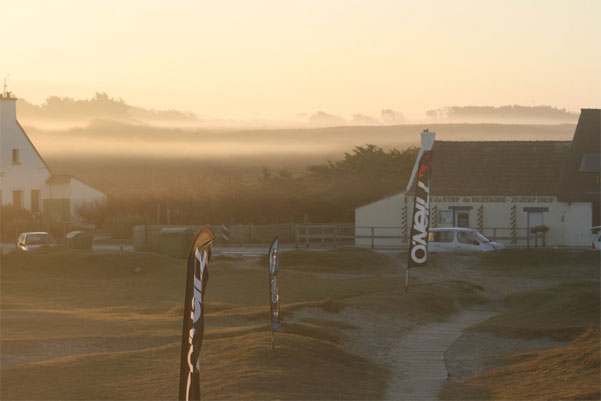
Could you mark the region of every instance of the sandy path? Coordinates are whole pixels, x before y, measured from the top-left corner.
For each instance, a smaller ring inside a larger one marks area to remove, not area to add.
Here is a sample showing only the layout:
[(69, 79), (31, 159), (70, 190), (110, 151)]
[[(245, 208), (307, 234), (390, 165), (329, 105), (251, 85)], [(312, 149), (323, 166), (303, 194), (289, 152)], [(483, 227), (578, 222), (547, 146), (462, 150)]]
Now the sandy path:
[(385, 399), (416, 400), (436, 400), (439, 389), (448, 376), (445, 361), (445, 353), (453, 341), (458, 338), (465, 329), (481, 322), (493, 316), (495, 312), (483, 311), (466, 311), (454, 316), (446, 322), (424, 325), (406, 335), (391, 352), (397, 361), (398, 374), (391, 378)]

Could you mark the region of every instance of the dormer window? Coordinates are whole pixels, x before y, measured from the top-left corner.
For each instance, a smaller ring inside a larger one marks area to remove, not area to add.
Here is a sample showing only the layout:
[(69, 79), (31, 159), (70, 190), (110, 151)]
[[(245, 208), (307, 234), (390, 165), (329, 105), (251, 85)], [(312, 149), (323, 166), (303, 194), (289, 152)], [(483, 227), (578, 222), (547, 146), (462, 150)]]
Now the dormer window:
[(12, 164), (14, 165), (18, 165), (20, 164), (19, 149), (12, 149)]

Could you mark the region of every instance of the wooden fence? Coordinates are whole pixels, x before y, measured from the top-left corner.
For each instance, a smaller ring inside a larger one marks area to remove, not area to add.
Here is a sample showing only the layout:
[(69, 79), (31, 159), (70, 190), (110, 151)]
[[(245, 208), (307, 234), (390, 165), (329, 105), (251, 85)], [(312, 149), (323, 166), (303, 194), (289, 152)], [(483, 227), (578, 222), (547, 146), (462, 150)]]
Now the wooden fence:
[[(351, 224), (311, 224), (309, 225), (295, 225), (295, 244), (297, 248), (315, 246), (328, 247), (351, 246), (361, 246), (376, 249), (398, 249), (409, 248), (409, 230), (404, 231), (399, 227), (357, 227)], [(532, 247), (545, 246), (545, 233), (529, 234), (527, 228), (484, 227), (480, 232), (490, 240), (501, 242), (509, 246), (521, 246)]]
[[(313, 246), (324, 247), (356, 246), (367, 247), (374, 249), (401, 249), (409, 247), (409, 230), (404, 231), (399, 227), (357, 227), (352, 224), (289, 224), (280, 224), (258, 225), (253, 224), (243, 225), (229, 225), (229, 241), (225, 241), (221, 234), (222, 226), (209, 226), (216, 234), (216, 245), (239, 245), (251, 243), (269, 243), (277, 234), (282, 242), (294, 242), (297, 248), (304, 247), (308, 248)], [(484, 227), (479, 231), (491, 241), (499, 241), (511, 247), (518, 247), (545, 246), (546, 241), (545, 233), (528, 234), (528, 228), (518, 228)], [(133, 241), (134, 249), (140, 251), (157, 251), (159, 247), (159, 236), (162, 228), (190, 228), (197, 230), (201, 226), (141, 225), (133, 227)]]

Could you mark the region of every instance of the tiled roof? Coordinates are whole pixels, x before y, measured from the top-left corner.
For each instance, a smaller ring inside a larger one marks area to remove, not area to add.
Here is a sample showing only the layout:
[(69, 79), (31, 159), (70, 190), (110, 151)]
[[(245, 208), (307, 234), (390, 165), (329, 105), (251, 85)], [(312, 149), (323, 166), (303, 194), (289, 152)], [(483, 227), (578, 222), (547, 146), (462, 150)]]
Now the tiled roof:
[(437, 141), (434, 145), (431, 186), (432, 195), (467, 195), (544, 196), (555, 195), (561, 170), (570, 142), (558, 141), (479, 141), (465, 142)]

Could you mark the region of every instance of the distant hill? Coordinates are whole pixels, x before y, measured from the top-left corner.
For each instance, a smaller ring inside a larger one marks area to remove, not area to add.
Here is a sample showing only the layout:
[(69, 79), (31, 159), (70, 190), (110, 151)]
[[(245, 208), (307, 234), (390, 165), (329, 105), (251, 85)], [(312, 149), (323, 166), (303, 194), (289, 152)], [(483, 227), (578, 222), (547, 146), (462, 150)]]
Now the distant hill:
[(515, 123), (544, 123), (548, 124), (555, 123), (575, 123), (578, 119), (579, 113), (567, 111), (566, 109), (560, 109), (546, 105), (534, 106), (508, 105), (499, 107), (491, 106), (453, 106), (440, 109), (428, 110), (425, 115), (436, 121), (443, 122), (472, 122), (476, 123), (480, 122)]
[(42, 120), (51, 121), (55, 120), (70, 121), (88, 121), (96, 119), (108, 119), (122, 121), (155, 122), (160, 121), (183, 121), (187, 122), (199, 120), (194, 113), (172, 110), (160, 110), (146, 109), (127, 104), (121, 99), (110, 98), (106, 93), (96, 93), (94, 97), (87, 99), (75, 99), (67, 97), (50, 96), (40, 105), (33, 104), (23, 99), (18, 99), (18, 117), (27, 120)]

